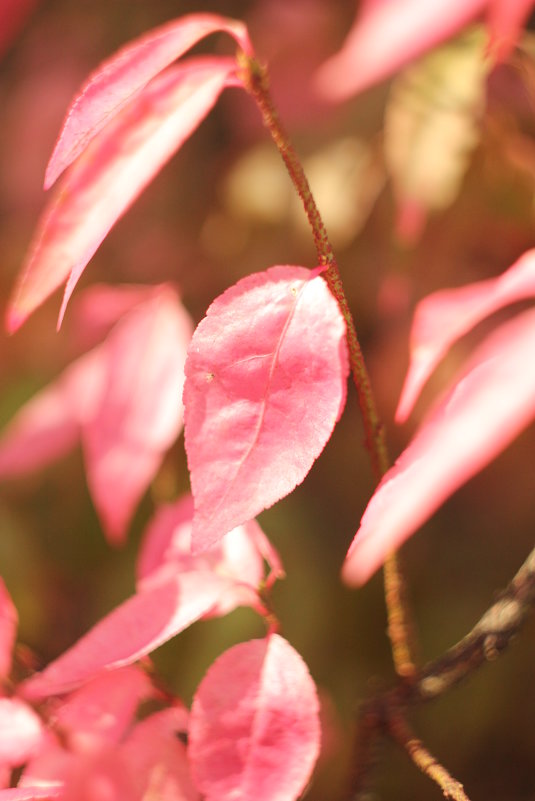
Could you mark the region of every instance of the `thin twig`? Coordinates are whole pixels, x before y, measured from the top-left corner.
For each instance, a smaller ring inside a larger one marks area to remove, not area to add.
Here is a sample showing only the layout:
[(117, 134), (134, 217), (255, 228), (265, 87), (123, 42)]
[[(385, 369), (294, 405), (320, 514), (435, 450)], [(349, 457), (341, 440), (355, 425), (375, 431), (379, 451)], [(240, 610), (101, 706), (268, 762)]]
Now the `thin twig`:
[(462, 784), (453, 778), (444, 766), (439, 763), (418, 738), (416, 738), (402, 715), (394, 715), (389, 722), (389, 733), (406, 751), (415, 765), (440, 787), (445, 797), (451, 798), (455, 801), (469, 801)]
[[(378, 483), (390, 466), (384, 426), (379, 417), (370, 380), (345, 292), (341, 276), (326, 229), (314, 199), (300, 160), (284, 128), (271, 98), (266, 70), (254, 58), (242, 53), (238, 57), (242, 70), (241, 76), (245, 86), (255, 100), (267, 127), (281, 155), (293, 184), (301, 199), (312, 233), (317, 253), (318, 263), (326, 267), (325, 278), (331, 292), (338, 303), (346, 324), (348, 348), (352, 375), (357, 391), (365, 432), (365, 442), (370, 458), (375, 478)], [(412, 645), (409, 632), (413, 630), (403, 589), (404, 581), (397, 561), (394, 555), (388, 561), (385, 570), (385, 598), (394, 664), (400, 675), (405, 677), (415, 672), (414, 661), (411, 655)]]
[(448, 650), (445, 654), (424, 667), (413, 689), (418, 700), (427, 701), (442, 695), (484, 663), (496, 659), (507, 647), (512, 639), (518, 632), (535, 605), (535, 549), (533, 549), (506, 589), (500, 594), (496, 602), (490, 606), (470, 632), (459, 642)]
[[(359, 799), (369, 780), (369, 775), (374, 765), (370, 757), (379, 737), (388, 729), (393, 735), (392, 720), (399, 721), (412, 706), (435, 699), (445, 694), (454, 686), (471, 675), (486, 662), (494, 660), (504, 652), (535, 607), (535, 549), (533, 549), (510, 583), (483, 615), (467, 635), (443, 655), (429, 663), (410, 681), (401, 681), (394, 687), (385, 692), (377, 694), (362, 705), (359, 720), (359, 734), (353, 759), (354, 769), (351, 789), (347, 799)], [(418, 740), (418, 748), (412, 752), (425, 764), (424, 746)]]
[(411, 620), (407, 614), (408, 605), (405, 596), (406, 590), (402, 572), (399, 567), (398, 554), (394, 552), (387, 557), (384, 566), (384, 589), (388, 619), (388, 635), (391, 643), (392, 657), (397, 674), (404, 679), (413, 679), (417, 673), (415, 658), (417, 648)]

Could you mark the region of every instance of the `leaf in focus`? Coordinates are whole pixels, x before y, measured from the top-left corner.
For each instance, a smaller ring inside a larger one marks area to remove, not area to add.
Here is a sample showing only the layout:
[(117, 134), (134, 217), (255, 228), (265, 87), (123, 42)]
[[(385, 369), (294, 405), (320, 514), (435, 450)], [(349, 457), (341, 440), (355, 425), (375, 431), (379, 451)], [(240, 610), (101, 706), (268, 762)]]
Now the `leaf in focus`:
[(121, 217), (155, 175), (198, 126), (211, 109), (236, 65), (234, 59), (198, 57), (170, 68), (155, 79), (113, 118), (85, 150), (66, 175), (42, 216), (25, 265), (19, 277), (7, 313), (6, 324), (9, 331), (14, 332), (36, 308), (68, 278), (59, 319), (61, 323), (67, 302), (86, 265), (117, 220)]
[(129, 43), (100, 65), (88, 78), (70, 105), (47, 168), (45, 179), (45, 189), (49, 188), (66, 168), (83, 152), (90, 142), (106, 124), (114, 116), (160, 72), (206, 36), (219, 31), (229, 33), (244, 50), (250, 49), (247, 31), (242, 22), (207, 13), (187, 15), (160, 26)]
[(363, 584), (381, 564), (389, 553), (397, 548), (426, 521), (452, 493), (499, 454), (535, 417), (535, 310), (530, 310), (501, 326), (486, 339), (474, 354), (462, 376), (430, 413), (407, 448), (382, 480), (368, 505), (343, 567), (343, 576), (347, 583), (357, 585)]
[(287, 641), (275, 633), (266, 638), (238, 644), (221, 655), (207, 672), (198, 689), (192, 704), (188, 752), (196, 785), (208, 801), (228, 801), (253, 798), (257, 801), (294, 801), (302, 792), (312, 773), (320, 748), (319, 704), (315, 685), (303, 660)]
[(451, 204), (457, 195), (472, 152), (479, 139), (478, 123), (484, 107), (486, 86), (485, 80), (491, 64), (485, 53), (485, 35), (482, 28), (472, 28), (453, 42), (435, 51), (400, 75), (393, 84), (385, 115), (384, 147), (387, 166), (392, 178), (399, 209), (398, 226), (401, 236), (410, 241), (416, 237), (428, 210), (441, 210)]
[(185, 419), (185, 441), (195, 506), (192, 547), (196, 552), (214, 545), (230, 530), (251, 519), (289, 493), (303, 480), (330, 437), (344, 406), (349, 366), (344, 321), (338, 306), (322, 277), (302, 267), (278, 266), (243, 279), (216, 299), (195, 332), (188, 352), (184, 393)]
[(423, 386), (434, 369), (451, 345), (486, 317), (504, 306), (535, 295), (535, 249), (525, 253), (506, 271), (498, 277), (450, 290), (441, 290), (426, 297), (420, 302), (415, 311), (410, 338), (410, 363), (396, 413), (396, 422), (404, 422), (410, 414)]

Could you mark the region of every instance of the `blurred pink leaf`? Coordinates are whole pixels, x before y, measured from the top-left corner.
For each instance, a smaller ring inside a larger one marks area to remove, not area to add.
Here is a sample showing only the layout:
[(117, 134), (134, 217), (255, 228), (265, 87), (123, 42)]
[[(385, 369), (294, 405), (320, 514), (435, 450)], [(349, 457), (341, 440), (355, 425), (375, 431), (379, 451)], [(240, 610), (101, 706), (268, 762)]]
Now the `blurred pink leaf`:
[(21, 695), (33, 699), (66, 692), (106, 670), (130, 664), (143, 657), (211, 611), (229, 587), (229, 580), (208, 571), (192, 571), (183, 575), (176, 575), (167, 577), (129, 598), (100, 621), (73, 646), (40, 672), (21, 685)]
[(181, 401), (186, 350), (192, 331), (190, 319), (171, 287), (164, 286), (156, 296), (136, 307), (117, 324), (105, 342), (105, 368), (98, 405), (81, 429), (88, 483), (98, 511), (111, 540), (122, 540), (137, 503), (159, 467), (164, 454), (176, 438), (182, 426), (183, 412)]
[(535, 249), (524, 253), (506, 272), (496, 278), (475, 283), (455, 289), (436, 292), (421, 301), (415, 311), (410, 338), (410, 364), (396, 413), (396, 420), (403, 423), (411, 412), (425, 382), (452, 344), (489, 315), (506, 305), (535, 295)]
[(2, 56), (23, 25), (27, 18), (32, 12), (37, 3), (37, 0), (1, 0), (0, 5), (0, 56)]
[(37, 395), (17, 414), (0, 439), (0, 478), (17, 475), (43, 466), (63, 454), (81, 437), (85, 458), (88, 484), (108, 537), (116, 542), (123, 538), (137, 503), (158, 469), (165, 452), (176, 438), (182, 426), (183, 412), (181, 401), (185, 356), (192, 330), (191, 321), (173, 289), (167, 285), (152, 288), (147, 300), (134, 307), (114, 327), (105, 342), (73, 363), (56, 382)]
[(494, 58), (500, 61), (506, 58), (516, 43), (523, 27), (534, 5), (534, 0), (489, 0), (488, 17), (488, 24), (491, 50)]
[(382, 480), (367, 507), (359, 529), (347, 555), (342, 576), (349, 584), (362, 584), (381, 564), (387, 555), (418, 529), (453, 492), (500, 453), (531, 421), (535, 415), (535, 310), (530, 310), (498, 328), (477, 350), (463, 375), (429, 415), (407, 448)]
[[(76, 412), (71, 406), (69, 395), (65, 386), (71, 384), (71, 378), (82, 379), (86, 370), (78, 370), (79, 363), (75, 363), (74, 371), (69, 367), (58, 381), (41, 391), (23, 406), (4, 430), (0, 442), (0, 478), (15, 477), (41, 468), (64, 455), (75, 445), (79, 435), (79, 426)], [(75, 379), (74, 384), (78, 387), (79, 381)]]
[(85, 267), (113, 225), (129, 207), (147, 184), (197, 127), (210, 110), (236, 66), (234, 59), (214, 58), (191, 59), (162, 73), (116, 115), (85, 150), (65, 177), (42, 217), (25, 265), (18, 279), (6, 317), (7, 329), (12, 332), (64, 281), (68, 279), (59, 319), (60, 324), (72, 291)]
[(200, 554), (191, 554), (191, 532), (193, 517), (193, 500), (190, 494), (175, 503), (160, 507), (146, 530), (140, 551), (137, 568), (138, 588), (142, 589), (169, 572), (184, 573), (191, 570), (209, 570), (233, 580), (234, 585), (213, 610), (213, 615), (223, 615), (240, 605), (255, 605), (258, 590), (264, 579), (264, 557), (272, 571), (266, 583), (283, 575), (283, 570), (277, 553), (264, 534), (257, 522), (253, 520), (229, 532), (218, 545)]
[(14, 767), (22, 765), (39, 749), (43, 735), (43, 727), (40, 717), (24, 702), (16, 698), (0, 698), (0, 764)]
[(47, 168), (45, 179), (45, 189), (49, 188), (68, 165), (78, 157), (102, 128), (156, 76), (204, 37), (216, 32), (225, 32), (233, 36), (243, 50), (250, 52), (251, 48), (245, 24), (212, 14), (191, 14), (165, 24), (132, 41), (99, 66), (89, 77), (69, 107), (57, 142)]
[(397, 70), (448, 38), (484, 12), (488, 0), (438, 0), (428, 3), (417, 0), (364, 0), (353, 26), (341, 49), (324, 64), (317, 76), (318, 86), (324, 95), (335, 100), (344, 100), (392, 74)]
[(54, 752), (44, 754), (37, 765), (41, 767), (41, 772), (47, 782), (55, 780), (61, 781), (63, 785), (61, 796), (62, 801), (139, 801), (142, 797), (142, 789), (136, 788), (119, 746), (108, 746), (108, 748), (95, 751), (89, 749), (84, 753)]
[(54, 710), (55, 725), (68, 739), (69, 748), (84, 750), (93, 747), (119, 742), (133, 721), (139, 703), (152, 695), (152, 686), (146, 673), (136, 666), (129, 666), (100, 674), (71, 695)]
[(345, 402), (348, 361), (344, 321), (337, 304), (320, 276), (302, 267), (278, 266), (241, 280), (215, 300), (195, 332), (188, 352), (184, 393), (186, 446), (195, 506), (192, 546), (196, 552), (217, 543), (225, 533), (248, 520), (292, 491), (305, 477), (328, 440), (341, 413)]
[[(139, 801), (151, 798), (163, 801), (194, 801), (199, 798), (191, 780), (184, 747), (177, 739), (177, 734), (184, 731), (185, 709), (181, 706), (175, 706), (148, 716), (139, 723), (132, 722), (131, 728), (119, 742), (91, 740), (84, 740), (82, 730), (77, 738), (70, 736), (67, 744), (58, 739), (52, 740), (24, 770), (20, 784), (29, 786), (55, 784), (62, 785), (61, 798), (66, 801)], [(107, 676), (121, 676), (121, 670)]]
[(76, 344), (86, 349), (93, 347), (105, 337), (116, 322), (134, 307), (149, 299), (160, 291), (160, 286), (144, 285), (116, 285), (94, 284), (78, 293), (71, 306), (72, 310), (70, 324), (74, 332), (73, 338), (76, 339)]
[(341, 49), (324, 64), (317, 75), (317, 85), (322, 95), (336, 101), (344, 100), (386, 78), (440, 43), (450, 38), (464, 27), (487, 14), (493, 58), (503, 58), (507, 56), (533, 3), (533, 0), (436, 0), (428, 3), (421, 0), (363, 0), (358, 15)]
[(30, 786), (5, 789), (0, 789), (0, 801), (39, 801), (47, 799), (56, 799), (62, 797), (63, 788), (61, 783), (58, 782), (57, 785), (44, 787), (42, 786), (34, 787)]
[(5, 678), (9, 675), (11, 668), (13, 646), (15, 642), (18, 622), (18, 615), (10, 596), (2, 579), (0, 579), (0, 680)]
[(168, 708), (146, 718), (137, 725), (123, 747), (122, 751), (130, 767), (130, 774), (137, 786), (146, 788), (143, 799), (152, 798), (159, 801), (197, 801), (199, 795), (194, 786), (190, 773), (190, 769), (185, 747), (177, 738), (177, 734), (184, 731), (183, 724), (183, 711), (179, 708)]
[(318, 756), (320, 744), (319, 705), (315, 685), (300, 655), (279, 635), (273, 634), (264, 639), (242, 643), (225, 652), (210, 668), (200, 685), (194, 698), (191, 713), (188, 751), (194, 779), (206, 801), (230, 801), (237, 798), (261, 801), (292, 801), (300, 795), (309, 779)]

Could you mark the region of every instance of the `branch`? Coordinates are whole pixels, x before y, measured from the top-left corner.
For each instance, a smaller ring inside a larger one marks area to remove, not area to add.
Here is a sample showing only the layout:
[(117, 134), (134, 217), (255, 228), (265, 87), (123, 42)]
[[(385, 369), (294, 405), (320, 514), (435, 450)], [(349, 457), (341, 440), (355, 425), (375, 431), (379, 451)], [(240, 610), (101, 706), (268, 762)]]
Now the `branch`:
[[(254, 58), (244, 53), (239, 53), (238, 58), (241, 65), (241, 77), (246, 89), (254, 99), (261, 114), (263, 121), (280, 153), (292, 182), (300, 198), (311, 229), (319, 264), (325, 266), (325, 279), (331, 292), (337, 301), (346, 324), (349, 357), (353, 379), (356, 387), (365, 431), (365, 441), (375, 477), (378, 483), (390, 467), (385, 430), (379, 416), (371, 383), (358, 338), (355, 323), (347, 299), (338, 265), (321, 215), (317, 207), (300, 159), (283, 126), (269, 90), (269, 82), (266, 69)], [(405, 596), (403, 577), (396, 557), (393, 553), (386, 562), (384, 576), (389, 635), (391, 639), (393, 660), (398, 675), (406, 677), (415, 673), (413, 650), (412, 624)]]
[(469, 633), (442, 656), (426, 665), (422, 670), (413, 687), (414, 701), (428, 701), (440, 696), (469, 675), (483, 663), (495, 660), (507, 647), (512, 639), (519, 631), (535, 604), (535, 547), (508, 586), (500, 595), (495, 603), (488, 609)]
[(509, 584), (466, 636), (437, 659), (430, 662), (417, 674), (400, 680), (396, 686), (365, 701), (361, 706), (353, 760), (353, 770), (348, 793), (343, 798), (358, 801), (366, 796), (365, 789), (375, 765), (374, 753), (378, 739), (387, 733), (404, 747), (417, 765), (440, 785), (445, 794), (460, 801), (464, 795), (462, 787), (427, 751), (424, 745), (412, 735), (404, 717), (406, 710), (412, 706), (438, 698), (469, 676), (483, 664), (494, 660), (503, 653), (535, 607), (535, 547)]
[(389, 733), (407, 752), (412, 761), (419, 769), (439, 786), (445, 797), (458, 801), (469, 801), (464, 791), (463, 785), (455, 779), (450, 774), (425, 747), (421, 741), (415, 737), (410, 728), (402, 716), (397, 715), (392, 717), (389, 723)]

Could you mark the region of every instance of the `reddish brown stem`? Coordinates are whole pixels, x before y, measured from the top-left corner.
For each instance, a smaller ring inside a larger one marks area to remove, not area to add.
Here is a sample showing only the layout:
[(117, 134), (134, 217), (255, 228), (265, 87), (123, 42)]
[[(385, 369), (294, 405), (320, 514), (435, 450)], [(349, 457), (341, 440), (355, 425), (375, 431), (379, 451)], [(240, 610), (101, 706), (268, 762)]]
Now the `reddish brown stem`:
[[(390, 466), (384, 427), (379, 417), (368, 373), (340, 273), (326, 229), (314, 199), (300, 160), (283, 127), (270, 94), (266, 70), (254, 59), (242, 53), (239, 57), (243, 83), (255, 100), (267, 127), (281, 155), (293, 184), (301, 199), (313, 236), (319, 264), (326, 267), (325, 278), (332, 294), (337, 300), (346, 324), (348, 348), (352, 375), (357, 391), (365, 432), (365, 441), (375, 477), (378, 483)], [(399, 675), (407, 677), (415, 673), (410, 634), (412, 630), (403, 589), (404, 583), (396, 557), (392, 555), (388, 558), (385, 568), (385, 594), (388, 618), (388, 629), (391, 640), (394, 664)]]

